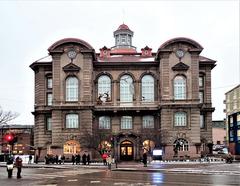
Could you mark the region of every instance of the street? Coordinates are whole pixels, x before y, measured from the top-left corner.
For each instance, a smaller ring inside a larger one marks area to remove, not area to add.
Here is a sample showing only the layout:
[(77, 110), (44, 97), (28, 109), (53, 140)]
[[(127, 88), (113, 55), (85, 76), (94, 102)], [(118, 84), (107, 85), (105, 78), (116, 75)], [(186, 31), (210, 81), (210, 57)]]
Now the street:
[(0, 167), (0, 185), (8, 186), (19, 185), (44, 185), (55, 186), (53, 185), (64, 186), (69, 185), (73, 186), (77, 185), (86, 186), (90, 185), (99, 186), (123, 185), (125, 186), (144, 185), (148, 186), (159, 185), (165, 185), (169, 186), (176, 185), (195, 185), (200, 185), (198, 186), (207, 185), (215, 185), (219, 186), (224, 185), (240, 185), (239, 175), (231, 174), (224, 175), (214, 174), (208, 174), (172, 172), (173, 173), (165, 172), (157, 172), (135, 171), (117, 171), (119, 170), (110, 171), (106, 169), (92, 169), (80, 168), (64, 169), (42, 168), (24, 168), (22, 173), (23, 179), (16, 179), (16, 170), (15, 170), (13, 179), (8, 179), (7, 176), (6, 170), (4, 167)]

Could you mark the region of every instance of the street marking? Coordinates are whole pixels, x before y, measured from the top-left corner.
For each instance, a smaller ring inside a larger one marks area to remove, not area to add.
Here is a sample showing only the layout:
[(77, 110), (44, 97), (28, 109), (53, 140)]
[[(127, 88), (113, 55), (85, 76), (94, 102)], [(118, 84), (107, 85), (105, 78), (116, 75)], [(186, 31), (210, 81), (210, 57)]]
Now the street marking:
[(102, 181), (90, 181), (90, 183), (100, 183)]
[(75, 182), (79, 180), (77, 179), (73, 179), (69, 180), (66, 181), (70, 182)]
[(119, 183), (114, 183), (114, 185), (126, 185), (128, 183), (121, 182), (117, 182)]

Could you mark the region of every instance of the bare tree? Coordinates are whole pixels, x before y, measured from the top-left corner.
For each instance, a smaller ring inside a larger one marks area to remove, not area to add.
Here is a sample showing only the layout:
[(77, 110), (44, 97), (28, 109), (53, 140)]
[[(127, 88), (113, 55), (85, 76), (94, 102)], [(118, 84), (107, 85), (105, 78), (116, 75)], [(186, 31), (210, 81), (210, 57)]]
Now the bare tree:
[[(155, 130), (147, 129), (143, 129), (141, 133), (142, 142), (146, 140), (150, 141), (148, 142), (152, 141), (154, 142), (155, 148), (160, 148), (158, 147), (165, 146), (167, 143), (168, 138), (169, 134), (168, 131), (163, 129)], [(150, 143), (149, 142), (147, 148), (144, 149), (149, 152), (152, 150), (153, 150), (151, 146), (150, 147)]]
[(89, 149), (92, 149), (97, 151), (101, 156), (105, 148), (104, 144), (100, 144), (104, 141), (109, 141), (111, 134), (103, 132), (98, 131), (94, 131), (91, 133), (87, 131), (85, 131), (83, 137), (81, 137), (80, 142), (83, 146)]
[(3, 125), (7, 124), (8, 122), (16, 118), (16, 116), (17, 118), (19, 114), (11, 111), (3, 111), (1, 107), (0, 108), (0, 126)]

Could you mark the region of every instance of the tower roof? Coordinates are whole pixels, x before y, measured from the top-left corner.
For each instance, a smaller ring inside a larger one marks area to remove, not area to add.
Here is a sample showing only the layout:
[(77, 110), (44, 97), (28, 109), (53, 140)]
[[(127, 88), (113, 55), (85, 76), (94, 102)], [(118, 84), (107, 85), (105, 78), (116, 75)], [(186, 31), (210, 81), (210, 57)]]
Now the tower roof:
[(131, 31), (127, 25), (123, 23), (123, 24), (120, 25), (117, 30), (130, 30)]

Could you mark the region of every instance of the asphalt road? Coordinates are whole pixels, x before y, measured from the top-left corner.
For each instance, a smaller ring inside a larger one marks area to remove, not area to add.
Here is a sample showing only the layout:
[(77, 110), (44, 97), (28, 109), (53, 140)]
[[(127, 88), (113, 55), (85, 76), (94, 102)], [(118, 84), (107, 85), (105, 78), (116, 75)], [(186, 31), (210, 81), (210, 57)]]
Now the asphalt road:
[(239, 175), (221, 175), (215, 174), (175, 173), (148, 172), (111, 171), (107, 170), (93, 169), (85, 169), (81, 168), (71, 169), (33, 168), (27, 168), (23, 169), (22, 179), (16, 179), (16, 170), (15, 170), (13, 179), (8, 179), (6, 169), (2, 166), (0, 169), (0, 185), (3, 186), (21, 186), (19, 185), (26, 186), (30, 185), (37, 186), (43, 185), (54, 186), (120, 186), (142, 186), (140, 185), (153, 186), (163, 185), (170, 186), (176, 185), (183, 186), (221, 186), (236, 185), (240, 186), (240, 182)]

